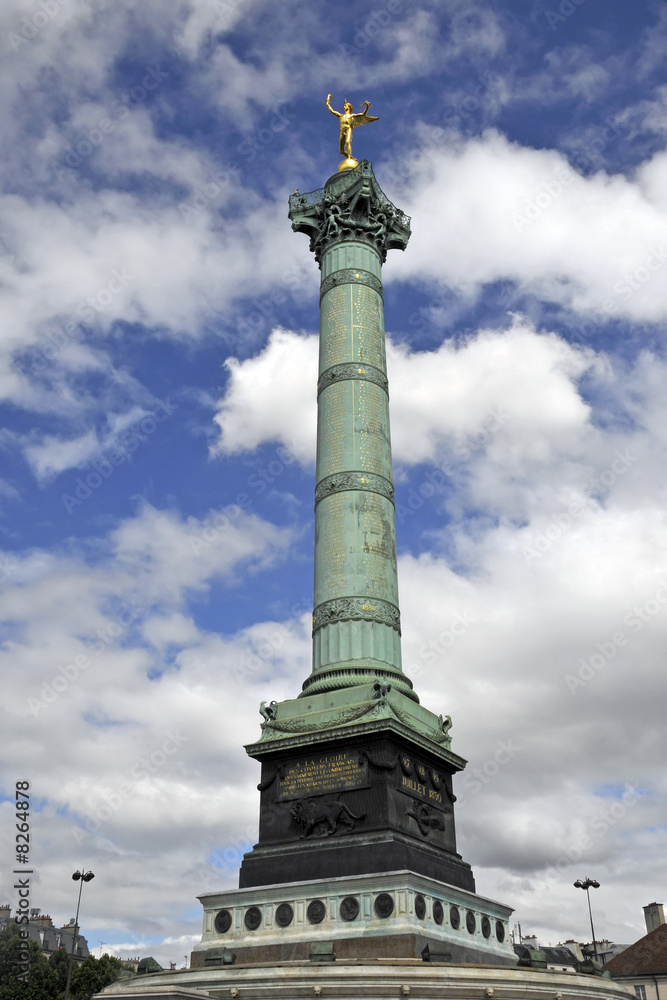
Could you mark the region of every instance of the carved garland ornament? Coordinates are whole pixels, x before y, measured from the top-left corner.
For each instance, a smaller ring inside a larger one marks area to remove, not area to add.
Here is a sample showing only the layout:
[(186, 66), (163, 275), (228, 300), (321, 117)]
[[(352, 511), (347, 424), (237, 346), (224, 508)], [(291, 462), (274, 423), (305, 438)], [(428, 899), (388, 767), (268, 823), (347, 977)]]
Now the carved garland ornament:
[(375, 493), (384, 497), (394, 504), (394, 488), (390, 481), (381, 475), (359, 471), (351, 471), (331, 475), (326, 477), (317, 484), (315, 492), (315, 506), (326, 497), (339, 492), (356, 491), (363, 491)]
[[(311, 719), (293, 721), (291, 722), (284, 721), (280, 722), (275, 721), (271, 723), (271, 730), (265, 730), (262, 739), (267, 737), (275, 739), (281, 733), (295, 734), (311, 732), (315, 728)], [(375, 710), (378, 703), (372, 703), (358, 707), (347, 709), (332, 716), (327, 725), (342, 725), (355, 720)]]
[(344, 268), (334, 272), (322, 280), (320, 290), (320, 300), (329, 291), (333, 288), (345, 284), (361, 284), (371, 288), (382, 297), (383, 293), (382, 281), (370, 272), (364, 269)]
[(319, 377), (317, 388), (318, 395), (327, 387), (339, 381), (352, 379), (371, 382), (379, 386), (388, 394), (388, 381), (386, 376), (380, 369), (365, 363), (352, 363), (348, 362), (333, 366), (325, 370)]
[(396, 606), (387, 601), (365, 597), (343, 597), (324, 602), (315, 608), (313, 614), (313, 634), (326, 625), (339, 622), (352, 620), (373, 621), (392, 627), (400, 634), (400, 611)]

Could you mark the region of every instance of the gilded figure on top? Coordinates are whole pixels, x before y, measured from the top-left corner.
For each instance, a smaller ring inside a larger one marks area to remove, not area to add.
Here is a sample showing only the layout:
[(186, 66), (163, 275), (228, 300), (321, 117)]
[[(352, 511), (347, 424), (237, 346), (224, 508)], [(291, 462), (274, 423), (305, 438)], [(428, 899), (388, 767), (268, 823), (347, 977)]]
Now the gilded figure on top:
[[(352, 104), (344, 100), (343, 111), (339, 112), (330, 107), (332, 94), (328, 94), (326, 100), (327, 107), (331, 113), (340, 119), (340, 129), (339, 148), (341, 156), (347, 157), (347, 166), (356, 166), (356, 162), (352, 156), (351, 139), (353, 129), (371, 122), (377, 121), (379, 117), (367, 115), (370, 105), (368, 101), (363, 102), (362, 111), (354, 114)], [(341, 164), (340, 170), (345, 165)]]

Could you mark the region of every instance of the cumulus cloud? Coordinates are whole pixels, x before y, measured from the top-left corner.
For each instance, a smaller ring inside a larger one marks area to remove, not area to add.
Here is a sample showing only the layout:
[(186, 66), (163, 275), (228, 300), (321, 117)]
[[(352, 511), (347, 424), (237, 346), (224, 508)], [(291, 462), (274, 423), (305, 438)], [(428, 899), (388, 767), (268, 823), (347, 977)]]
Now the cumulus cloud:
[(414, 218), (437, 218), (440, 224), (416, 226), (400, 274), (449, 284), (465, 292), (494, 281), (510, 280), (544, 300), (601, 316), (603, 320), (622, 316), (637, 321), (661, 321), (667, 313), (666, 287), (660, 276), (667, 261), (667, 249), (664, 245), (664, 198), (657, 192), (666, 161), (660, 153), (641, 167), (652, 183), (648, 186), (641, 173), (635, 180), (601, 171), (588, 178), (579, 174), (559, 151), (526, 149), (493, 131), (468, 141), (442, 138), (439, 147), (430, 140), (397, 202)]
[[(90, 540), (96, 557), (79, 543), (56, 555), (33, 552), (14, 560), (0, 596), (4, 633), (4, 730), (13, 772), (30, 775), (33, 796), (42, 803), (33, 820), (35, 844), (50, 843), (48, 856), (40, 854), (40, 879), (51, 882), (50, 868), (83, 851), (104, 866), (106, 920), (142, 936), (165, 926), (157, 911), (168, 912), (181, 878), (188, 872), (189, 895), (206, 887), (192, 867), (233, 836), (238, 822), (250, 824), (256, 808), (252, 762), (236, 761), (238, 746), (258, 729), (257, 705), (270, 675), (279, 692), (288, 685), (276, 680), (283, 672), (292, 684), (294, 671), (304, 672), (307, 641), (302, 609), (291, 620), (238, 630), (221, 619), (219, 636), (210, 633), (181, 611), (188, 592), (203, 592), (217, 580), (230, 587), (241, 568), (255, 565), (255, 571), (282, 557), (291, 535), (244, 511), (213, 511), (200, 520), (146, 507), (135, 517), (125, 521), (106, 539)], [(136, 918), (128, 921), (124, 896), (129, 856), (149, 848), (153, 859), (137, 877), (150, 885), (164, 865), (178, 874), (165, 889), (164, 906), (140, 905)], [(65, 911), (70, 904), (57, 888), (47, 903), (52, 910)], [(236, 815), (220, 822), (230, 793), (237, 803)], [(236, 711), (221, 725), (222, 705), (232, 703)], [(218, 881), (232, 878), (221, 864), (216, 869)], [(5, 848), (12, 828), (8, 821), (1, 830)], [(221, 782), (212, 777), (221, 767), (230, 776)], [(155, 823), (164, 833), (155, 838)], [(196, 831), (189, 829), (196, 814)]]

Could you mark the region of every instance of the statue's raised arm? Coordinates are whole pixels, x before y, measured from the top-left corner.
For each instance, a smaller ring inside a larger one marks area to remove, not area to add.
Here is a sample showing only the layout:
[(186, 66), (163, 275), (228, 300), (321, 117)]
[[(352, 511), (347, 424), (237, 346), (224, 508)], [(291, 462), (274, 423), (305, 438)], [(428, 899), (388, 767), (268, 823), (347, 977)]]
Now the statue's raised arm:
[(369, 101), (363, 102), (362, 111), (355, 114), (351, 103), (344, 101), (342, 114), (336, 111), (331, 107), (331, 94), (327, 94), (326, 104), (330, 112), (340, 119), (340, 127), (339, 148), (341, 156), (347, 157), (345, 161), (339, 165), (339, 170), (352, 168), (358, 165), (352, 156), (351, 139), (352, 130), (364, 124), (377, 121), (378, 117), (368, 115)]
[(330, 112), (337, 117), (340, 118), (342, 117), (341, 113), (337, 112), (332, 108), (330, 103), (332, 95), (328, 93), (326, 100), (326, 104)]

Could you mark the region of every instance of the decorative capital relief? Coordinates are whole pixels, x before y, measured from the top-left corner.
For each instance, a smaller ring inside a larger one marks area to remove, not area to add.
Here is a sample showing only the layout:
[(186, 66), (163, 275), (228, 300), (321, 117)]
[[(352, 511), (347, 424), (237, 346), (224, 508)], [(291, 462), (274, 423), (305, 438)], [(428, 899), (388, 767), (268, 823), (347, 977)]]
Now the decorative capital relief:
[(386, 498), (393, 504), (394, 500), (394, 489), (392, 483), (383, 476), (368, 472), (360, 471), (351, 471), (334, 474), (326, 477), (317, 484), (315, 492), (315, 507), (323, 498), (336, 493), (352, 491), (360, 491), (376, 493)]
[(410, 235), (410, 219), (387, 199), (378, 184), (369, 161), (361, 161), (357, 167), (343, 172), (330, 179), (324, 188), (306, 194), (294, 193), (289, 199), (289, 214), (293, 230), (310, 236), (310, 248), (319, 263), (324, 252), (335, 243), (354, 240), (367, 243), (374, 248), (384, 263), (388, 249), (405, 249)]
[(387, 376), (379, 369), (369, 364), (353, 363), (342, 363), (326, 369), (320, 376), (318, 380), (317, 390), (318, 396), (326, 388), (339, 381), (352, 380), (367, 381), (376, 384), (388, 394), (388, 383)]
[(399, 608), (387, 601), (366, 597), (342, 597), (321, 603), (315, 608), (313, 614), (313, 634), (326, 625), (343, 621), (356, 620), (372, 621), (392, 627), (400, 634), (400, 613)]

